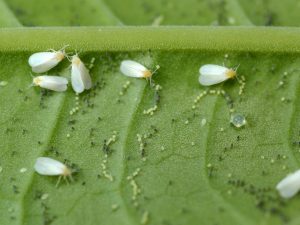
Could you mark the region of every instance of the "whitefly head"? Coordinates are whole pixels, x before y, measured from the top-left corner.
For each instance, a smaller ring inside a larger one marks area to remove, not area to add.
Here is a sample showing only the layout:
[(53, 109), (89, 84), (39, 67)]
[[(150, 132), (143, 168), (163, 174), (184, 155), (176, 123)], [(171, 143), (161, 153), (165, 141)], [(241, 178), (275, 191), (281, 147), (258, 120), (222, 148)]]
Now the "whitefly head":
[(229, 79), (236, 77), (237, 72), (235, 72), (237, 71), (231, 68), (227, 69), (227, 71), (225, 73), (225, 74), (228, 80)]
[(68, 55), (65, 50), (69, 45), (66, 45), (64, 46), (59, 50), (50, 49), (51, 52), (54, 53), (55, 53), (55, 57), (58, 61), (62, 61), (64, 58), (68, 56)]
[(74, 64), (74, 65), (78, 66), (82, 63), (79, 57), (78, 58), (78, 54), (76, 54), (72, 56), (71, 59), (72, 64)]
[(40, 85), (42, 81), (42, 77), (40, 76), (36, 76), (38, 77), (34, 77), (33, 80), (33, 85), (36, 86), (40, 86)]
[(62, 51), (57, 51), (56, 54), (56, 59), (59, 61), (61, 61), (65, 58), (66, 54), (64, 50), (60, 50)]

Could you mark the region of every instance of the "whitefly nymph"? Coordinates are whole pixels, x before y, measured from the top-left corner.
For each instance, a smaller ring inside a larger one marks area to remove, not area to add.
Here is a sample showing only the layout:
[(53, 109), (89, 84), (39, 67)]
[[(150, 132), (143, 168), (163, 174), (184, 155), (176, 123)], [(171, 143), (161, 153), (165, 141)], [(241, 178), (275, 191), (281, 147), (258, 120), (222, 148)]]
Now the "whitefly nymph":
[(44, 75), (42, 76), (38, 76), (33, 78), (33, 82), (32, 85), (34, 86), (38, 86), (42, 88), (48, 89), (53, 91), (62, 92), (66, 91), (67, 89), (68, 80), (66, 78), (57, 76), (52, 76)]
[(300, 170), (298, 170), (293, 173), (288, 175), (277, 184), (276, 188), (279, 192), (280, 196), (284, 198), (290, 198), (297, 194), (300, 189)]
[(92, 81), (88, 70), (80, 59), (77, 54), (72, 57), (71, 80), (71, 81), (73, 89), (76, 93), (81, 93), (85, 90), (87, 90), (91, 88), (92, 86)]
[(157, 65), (155, 70), (152, 72), (147, 68), (143, 65), (135, 61), (131, 60), (124, 60), (121, 62), (120, 69), (120, 70), (125, 76), (139, 78), (151, 78), (152, 76), (160, 67), (161, 66)]
[(32, 54), (29, 58), (28, 62), (31, 67), (32, 67), (32, 71), (36, 73), (43, 73), (48, 71), (53, 68), (60, 62), (65, 58), (66, 54), (64, 48), (62, 49), (57, 51), (53, 50), (49, 52), (40, 52)]
[(72, 182), (72, 170), (69, 168), (64, 164), (59, 161), (53, 159), (48, 157), (38, 157), (36, 161), (34, 167), (35, 171), (39, 174), (41, 175), (52, 176), (60, 176), (56, 185), (57, 187), (62, 177), (67, 181), (67, 177), (68, 179), (69, 177)]
[(199, 79), (199, 83), (204, 86), (208, 86), (217, 84), (232, 78), (236, 77), (236, 69), (233, 69), (222, 66), (212, 64), (208, 64), (200, 67), (199, 72), (200, 74)]

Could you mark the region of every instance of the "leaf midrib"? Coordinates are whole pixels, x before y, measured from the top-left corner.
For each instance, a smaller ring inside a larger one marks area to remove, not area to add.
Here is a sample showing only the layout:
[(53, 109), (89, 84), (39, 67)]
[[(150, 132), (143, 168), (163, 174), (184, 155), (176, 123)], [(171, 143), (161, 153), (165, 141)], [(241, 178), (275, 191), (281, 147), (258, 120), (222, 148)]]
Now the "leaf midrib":
[[(289, 53), (291, 54), (300, 53), (300, 28), (294, 28), (272, 27), (268, 28), (260, 27), (210, 27), (188, 26), (141, 27), (140, 27), (125, 26), (123, 27), (81, 27), (67, 28), (63, 27), (49, 28), (0, 28), (1, 39), (0, 46), (0, 52), (24, 52), (41, 51), (49, 48), (60, 49), (64, 44), (70, 44), (69, 51), (83, 49), (87, 52), (145, 51), (150, 49), (154, 50), (167, 51), (189, 50), (193, 51), (234, 52), (276, 53)], [(43, 36), (50, 36), (49, 40), (45, 44)]]

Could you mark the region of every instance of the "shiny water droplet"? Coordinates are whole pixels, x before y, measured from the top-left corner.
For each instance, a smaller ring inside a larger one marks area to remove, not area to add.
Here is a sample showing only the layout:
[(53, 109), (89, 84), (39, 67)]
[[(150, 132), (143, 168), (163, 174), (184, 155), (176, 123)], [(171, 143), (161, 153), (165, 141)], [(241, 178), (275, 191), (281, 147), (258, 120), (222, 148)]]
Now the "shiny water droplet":
[(234, 114), (232, 114), (230, 119), (230, 123), (232, 123), (235, 127), (239, 128), (245, 125), (246, 123), (245, 115), (244, 117), (242, 114), (236, 113)]

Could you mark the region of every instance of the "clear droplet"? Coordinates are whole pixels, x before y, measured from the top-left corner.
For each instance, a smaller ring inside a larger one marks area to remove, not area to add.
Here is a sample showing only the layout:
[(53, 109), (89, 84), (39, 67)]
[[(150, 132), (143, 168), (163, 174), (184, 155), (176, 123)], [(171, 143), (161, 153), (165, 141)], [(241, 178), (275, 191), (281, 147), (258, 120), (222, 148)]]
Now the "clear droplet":
[(232, 123), (235, 127), (239, 128), (245, 125), (247, 121), (246, 122), (245, 116), (241, 115), (243, 114), (236, 113), (234, 114), (232, 114), (230, 119), (230, 123)]

